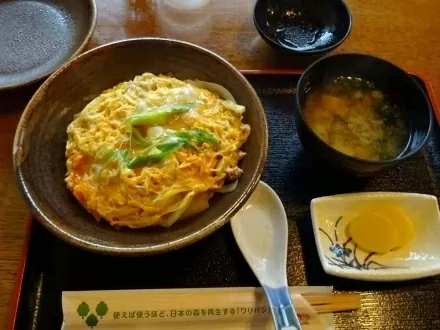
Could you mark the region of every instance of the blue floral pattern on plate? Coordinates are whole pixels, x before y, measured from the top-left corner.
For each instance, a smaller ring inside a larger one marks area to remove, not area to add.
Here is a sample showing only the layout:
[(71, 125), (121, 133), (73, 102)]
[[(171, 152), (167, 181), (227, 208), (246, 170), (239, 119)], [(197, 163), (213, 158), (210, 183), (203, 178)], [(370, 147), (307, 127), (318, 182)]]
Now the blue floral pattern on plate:
[(334, 234), (334, 239), (323, 228), (319, 228), (320, 231), (326, 235), (330, 243), (329, 250), (332, 254), (331, 256), (325, 255), (325, 257), (328, 261), (330, 265), (339, 267), (342, 269), (350, 268), (360, 270), (382, 269), (399, 268), (401, 267), (390, 267), (377, 262), (372, 259), (376, 253), (372, 252), (367, 255), (363, 260), (359, 260), (357, 254), (358, 248), (356, 243), (350, 237), (343, 243), (339, 243), (338, 230), (338, 226), (343, 217), (341, 215), (335, 223), (333, 234)]

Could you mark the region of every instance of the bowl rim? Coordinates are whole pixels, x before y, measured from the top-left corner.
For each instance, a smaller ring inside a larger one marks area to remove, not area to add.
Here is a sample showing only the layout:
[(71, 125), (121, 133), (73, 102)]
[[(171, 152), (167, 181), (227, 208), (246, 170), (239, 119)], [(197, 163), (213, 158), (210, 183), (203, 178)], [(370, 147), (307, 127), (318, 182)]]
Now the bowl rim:
[[(70, 60), (52, 74), (36, 91), (25, 108), (18, 123), (13, 142), (12, 155), (15, 178), (20, 191), (31, 212), (43, 226), (56, 236), (76, 247), (106, 255), (133, 256), (141, 256), (158, 254), (168, 252), (182, 248), (198, 241), (208, 236), (226, 224), (245, 203), (258, 185), (266, 163), (268, 150), (268, 127), (263, 105), (255, 90), (243, 74), (224, 58), (205, 48), (185, 41), (156, 37), (141, 37), (120, 40), (108, 43), (89, 50)], [(132, 43), (147, 43), (152, 41), (177, 44), (194, 49), (216, 59), (231, 70), (246, 86), (257, 104), (256, 111), (262, 116), (263, 120), (260, 124), (263, 133), (263, 137), (259, 150), (259, 155), (254, 174), (245, 190), (239, 197), (221, 216), (197, 230), (175, 240), (170, 243), (164, 243), (147, 247), (143, 246), (117, 247), (95, 243), (79, 237), (60, 227), (43, 212), (35, 202), (35, 192), (28, 191), (29, 181), (23, 180), (21, 164), (27, 158), (27, 152), (22, 145), (28, 131), (28, 123), (36, 108), (34, 104), (38, 102), (47, 89), (51, 86), (59, 75), (69, 69), (77, 62), (92, 57), (97, 52), (110, 48)]]
[[(430, 136), (433, 125), (433, 109), (427, 95), (415, 80), (405, 71), (396, 65), (386, 60), (379, 57), (367, 54), (357, 53), (344, 53), (328, 55), (312, 63), (303, 73), (297, 83), (295, 99), (295, 110), (301, 119), (302, 122), (312, 135), (323, 145), (328, 149), (340, 156), (347, 158), (354, 161), (377, 165), (390, 165), (405, 160), (418, 152), (423, 148)], [(330, 145), (323, 140), (317, 135), (304, 118), (302, 108), (300, 104), (298, 91), (300, 86), (305, 78), (306, 74), (313, 70), (320, 63), (335, 57), (341, 57), (344, 56), (352, 56), (368, 58), (381, 62), (396, 69), (409, 78), (414, 86), (421, 94), (427, 106), (429, 124), (422, 142), (420, 143), (418, 147), (411, 150), (407, 153), (401, 156), (401, 154), (390, 160), (378, 160), (378, 161), (359, 158), (343, 153)]]
[(293, 54), (304, 55), (314, 55), (323, 53), (328, 52), (338, 47), (347, 39), (351, 32), (353, 23), (353, 18), (350, 10), (348, 6), (344, 0), (332, 0), (335, 1), (339, 1), (345, 10), (347, 14), (348, 21), (348, 25), (347, 30), (342, 38), (336, 43), (331, 45), (324, 48), (309, 50), (297, 50), (286, 47), (281, 44), (277, 42), (265, 32), (258, 22), (257, 17), (257, 6), (264, 0), (257, 0), (254, 5), (253, 14), (253, 21), (257, 31), (263, 39), (270, 45), (282, 50)]
[(10, 84), (4, 85), (0, 85), (0, 92), (9, 90), (21, 87), (27, 86), (40, 81), (45, 78), (49, 76), (61, 68), (82, 52), (86, 47), (90, 41), (93, 35), (96, 28), (97, 22), (97, 6), (95, 0), (85, 0), (89, 2), (90, 13), (91, 15), (88, 24), (89, 26), (86, 34), (82, 42), (71, 54), (68, 59), (64, 61), (61, 65), (56, 66), (48, 72), (40, 74), (26, 81)]

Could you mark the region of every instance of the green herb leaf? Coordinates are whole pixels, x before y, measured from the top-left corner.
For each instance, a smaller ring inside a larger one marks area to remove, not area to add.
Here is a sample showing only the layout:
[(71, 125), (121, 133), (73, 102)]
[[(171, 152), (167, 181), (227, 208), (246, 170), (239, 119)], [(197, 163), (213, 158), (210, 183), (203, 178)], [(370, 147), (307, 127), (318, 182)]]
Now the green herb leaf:
[(106, 145), (102, 145), (98, 150), (96, 154), (96, 158), (99, 164), (97, 167), (96, 174), (95, 174), (99, 179), (101, 176), (101, 174), (104, 169), (109, 167), (112, 168), (109, 172), (108, 179), (112, 179), (120, 174), (121, 170), (126, 169), (128, 164), (130, 160), (130, 150), (126, 149), (120, 149), (116, 150)]
[(186, 145), (187, 141), (181, 138), (173, 136), (170, 136), (165, 138), (159, 143), (152, 147), (146, 149), (142, 151), (128, 163), (128, 168), (134, 168), (152, 165), (164, 160), (177, 150)]
[(165, 159), (165, 154), (156, 148), (152, 148), (148, 153), (144, 152), (142, 152), (137, 156), (132, 159), (128, 164), (128, 168), (133, 169), (135, 168), (147, 166), (155, 164)]
[(213, 135), (206, 131), (201, 129), (196, 128), (196, 129), (191, 130), (190, 133), (194, 139), (201, 143), (206, 143), (217, 144), (218, 142), (216, 138)]
[(189, 132), (190, 131), (178, 131), (174, 133), (175, 136), (189, 140), (190, 140), (192, 136), (191, 135)]
[(170, 136), (165, 138), (162, 142), (157, 144), (156, 147), (158, 149), (162, 152), (168, 154), (173, 152), (177, 150), (183, 146), (186, 142), (185, 139), (173, 136)]
[(133, 129), (132, 134), (132, 136), (135, 142), (139, 145), (145, 148), (150, 147), (152, 143), (151, 142), (146, 140), (140, 133), (137, 129)]
[(138, 155), (129, 161), (127, 165), (130, 169), (152, 165), (162, 161), (181, 148), (186, 147), (190, 148), (198, 152), (200, 151), (196, 146), (191, 143), (191, 140), (195, 140), (198, 143), (209, 143), (214, 144), (218, 143), (216, 138), (213, 135), (206, 131), (201, 129), (192, 129), (194, 130), (176, 132), (163, 138), (156, 143), (152, 143), (151, 141), (146, 141), (148, 144), (145, 149), (138, 153)]
[(142, 125), (158, 125), (166, 123), (169, 119), (176, 115), (188, 112), (196, 105), (192, 103), (187, 104), (167, 105), (159, 107), (155, 109), (134, 114), (127, 118), (125, 125), (127, 131), (131, 132), (133, 126)]
[(98, 149), (96, 153), (96, 160), (101, 163), (105, 163), (111, 159), (114, 155), (115, 151), (112, 147), (106, 144), (102, 144)]
[(126, 149), (122, 149), (124, 150), (117, 150), (116, 153), (116, 157), (114, 157), (118, 160), (120, 167), (126, 167), (126, 166), (130, 159), (130, 150)]
[(189, 140), (192, 139), (196, 140), (199, 143), (206, 143), (217, 144), (218, 142), (216, 138), (211, 134), (205, 130), (197, 128), (187, 131), (180, 131), (175, 133), (176, 136), (184, 138)]

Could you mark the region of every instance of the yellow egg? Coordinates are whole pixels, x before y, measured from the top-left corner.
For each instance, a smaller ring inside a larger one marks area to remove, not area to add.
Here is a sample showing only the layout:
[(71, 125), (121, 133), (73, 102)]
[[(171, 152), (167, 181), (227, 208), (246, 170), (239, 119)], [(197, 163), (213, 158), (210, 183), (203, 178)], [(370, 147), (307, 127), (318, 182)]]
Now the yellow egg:
[(359, 215), (351, 221), (348, 227), (348, 234), (359, 247), (364, 250), (370, 252), (383, 253), (387, 252), (396, 247), (397, 243), (399, 242), (398, 237), (398, 231), (391, 220), (386, 216), (378, 212), (367, 210)]
[[(220, 85), (209, 91), (213, 85), (198, 81), (185, 81), (167, 76), (144, 73), (103, 92), (83, 109), (67, 127), (68, 139), (66, 146), (67, 187), (84, 207), (98, 220), (102, 219), (117, 227), (141, 228), (151, 226), (169, 227), (178, 220), (200, 213), (209, 207), (209, 199), (228, 182), (235, 182), (243, 172), (238, 164), (244, 153), (240, 150), (250, 134), (250, 126), (242, 122), (244, 107), (233, 102), (224, 100), (217, 92), (224, 90)], [(137, 135), (133, 131), (129, 120), (132, 116), (165, 107), (186, 108), (185, 104), (192, 106), (184, 113), (176, 112), (174, 116), (160, 117), (168, 111), (158, 112), (157, 122), (136, 125)], [(128, 166), (136, 158), (146, 161), (143, 166)], [(161, 144), (166, 145), (172, 152), (162, 152), (156, 147)], [(148, 157), (154, 161), (149, 164)]]
[(373, 208), (374, 211), (379, 212), (387, 217), (393, 224), (397, 231), (397, 242), (395, 248), (399, 248), (409, 243), (415, 234), (415, 230), (412, 222), (408, 216), (398, 207), (392, 204), (379, 204)]

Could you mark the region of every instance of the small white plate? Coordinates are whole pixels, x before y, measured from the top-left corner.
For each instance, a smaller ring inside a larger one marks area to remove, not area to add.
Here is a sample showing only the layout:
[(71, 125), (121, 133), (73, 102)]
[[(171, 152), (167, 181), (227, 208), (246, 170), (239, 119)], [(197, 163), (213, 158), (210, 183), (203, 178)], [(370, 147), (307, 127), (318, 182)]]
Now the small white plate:
[[(440, 216), (438, 202), (436, 196), (408, 193), (373, 192), (371, 193), (356, 193), (317, 198), (311, 201), (311, 212), (316, 244), (321, 263), (326, 273), (341, 277), (369, 281), (397, 281), (421, 278), (440, 274)], [(376, 254), (371, 255), (357, 248), (352, 241), (348, 241), (345, 228), (353, 211), (369, 203), (381, 202), (389, 201), (397, 204), (412, 220), (415, 230), (415, 235), (408, 246), (382, 255)]]

